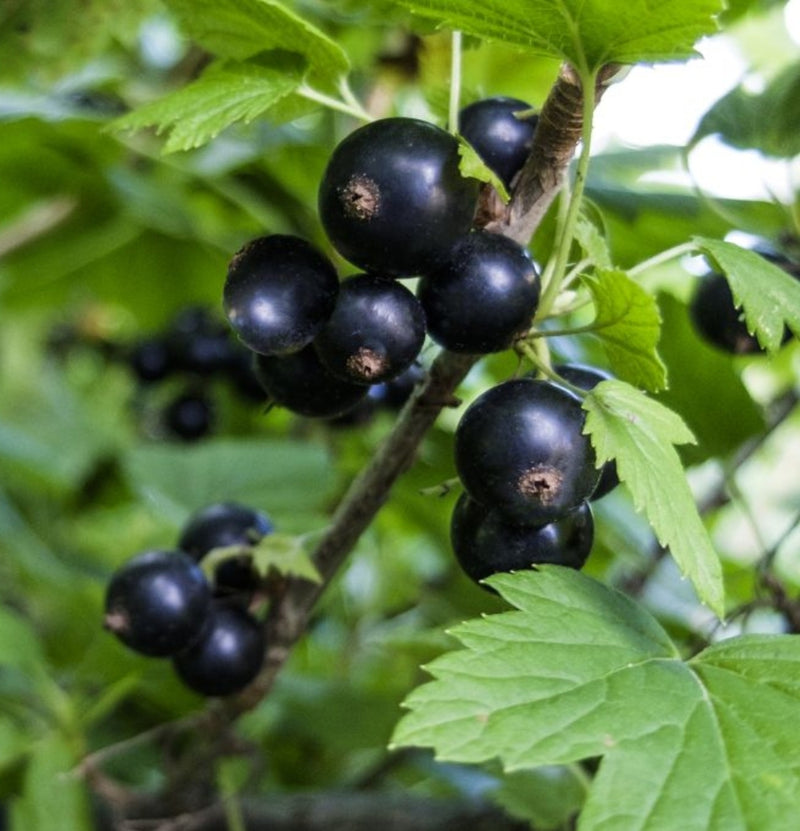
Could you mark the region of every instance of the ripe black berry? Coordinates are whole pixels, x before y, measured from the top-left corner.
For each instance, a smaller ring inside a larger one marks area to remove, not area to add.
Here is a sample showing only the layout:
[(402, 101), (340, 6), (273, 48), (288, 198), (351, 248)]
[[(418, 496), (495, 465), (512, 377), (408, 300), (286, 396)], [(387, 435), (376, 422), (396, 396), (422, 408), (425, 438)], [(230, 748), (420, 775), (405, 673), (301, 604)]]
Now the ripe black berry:
[(547, 382), (522, 378), (505, 382), (487, 390), (468, 407), (461, 419), (455, 433), (455, 462), (458, 473), (468, 493), (487, 507), (497, 509), (511, 522), (530, 525), (542, 525), (558, 519), (589, 497), (596, 488), (600, 473), (595, 467), (595, 455), (588, 436), (583, 434), (584, 414), (579, 399), (563, 388)]
[(232, 328), (245, 345), (256, 352), (264, 354), (285, 354), (297, 351), (310, 342), (333, 311), (338, 289), (338, 276), (332, 263), (306, 240), (286, 235), (271, 235), (254, 240), (243, 247), (232, 259), (223, 291), (223, 306)]
[(205, 696), (226, 696), (240, 691), (253, 680), (261, 668), (265, 647), (263, 631), (257, 620), (245, 610), (237, 606), (216, 602), (213, 606), (209, 621), (201, 637), (185, 650), (174, 656), (173, 665), (181, 680), (191, 689)]
[(401, 409), (414, 391), (415, 387), (425, 379), (426, 375), (424, 367), (416, 361), (408, 369), (385, 384), (381, 400), (382, 406), (391, 411), (397, 411)]
[(165, 338), (157, 336), (141, 339), (132, 346), (128, 355), (128, 362), (138, 380), (143, 384), (151, 384), (163, 380), (176, 370), (169, 344)]
[(459, 115), (459, 132), (472, 146), (484, 162), (503, 182), (508, 188), (517, 173), (523, 166), (531, 150), (538, 118), (535, 114), (529, 114), (519, 119), (514, 113), (530, 112), (530, 104), (515, 98), (503, 97), (493, 97), (474, 102), (463, 109)]
[(326, 418), (338, 416), (355, 406), (367, 393), (368, 387), (360, 384), (354, 384), (335, 377), (321, 364), (313, 347), (309, 345), (300, 351), (286, 356), (273, 356), (257, 355), (255, 362), (255, 372), (257, 378), (272, 402), (302, 416)]
[(498, 511), (487, 508), (464, 493), (459, 499), (452, 514), (450, 532), (452, 545), (457, 561), (468, 576), (477, 582), (495, 573), (525, 569), (537, 564), (552, 563), (579, 569), (584, 565), (592, 547), (594, 528), (593, 517), (589, 504), (585, 502), (555, 521), (540, 527), (510, 524)]
[(709, 272), (701, 279), (690, 303), (690, 317), (697, 331), (706, 341), (720, 349), (733, 354), (754, 354), (762, 351), (756, 337), (748, 332), (741, 310), (736, 308), (731, 290), (724, 275), (716, 272)]
[(202, 632), (211, 604), (211, 590), (202, 570), (188, 554), (178, 551), (152, 550), (139, 554), (121, 566), (113, 575), (107, 589), (105, 603), (105, 626), (130, 648), (150, 656), (170, 656), (189, 646)]
[[(266, 515), (251, 508), (232, 502), (224, 502), (207, 506), (194, 513), (183, 527), (178, 542), (178, 547), (199, 561), (213, 549), (234, 546), (250, 547), (274, 530), (273, 524)], [(248, 591), (253, 588), (256, 578), (249, 555), (244, 554), (226, 559), (217, 565), (214, 571), (214, 581), (216, 588), (226, 593)]]
[(527, 251), (514, 241), (504, 236), (477, 230), (458, 239), (441, 266), (423, 276), (418, 285), (418, 296), (425, 311), (428, 330), (433, 340), (450, 351), (479, 354), (501, 351), (509, 347), (515, 338), (527, 331), (538, 306), (540, 290), (540, 280), (534, 263)]
[(417, 357), (425, 339), (425, 316), (419, 302), (411, 291), (393, 279), (373, 274), (361, 274), (342, 282), (333, 313), (314, 340), (313, 345), (321, 362), (331, 373), (344, 380), (362, 384), (375, 384), (396, 376), (409, 367)]
[[(574, 386), (586, 391), (593, 389), (597, 384), (612, 377), (609, 373), (596, 368), (577, 364), (567, 364), (554, 367), (555, 371), (568, 382)], [(602, 465), (599, 483), (589, 499), (594, 501), (604, 496), (616, 487), (620, 482), (615, 461), (611, 460)]]
[(334, 149), (321, 183), (318, 202), (320, 218), (330, 241), (342, 256), (363, 269), (396, 275), (419, 274), (445, 254), (456, 238), (468, 230), (473, 219), (478, 190), (477, 180), (463, 178), (460, 174), (458, 144), (453, 136), (432, 124), (411, 118), (387, 118), (370, 123), (354, 131)]
[(187, 442), (195, 441), (209, 434), (212, 428), (214, 420), (214, 412), (212, 403), (206, 394), (200, 391), (187, 391), (180, 394), (167, 405), (164, 412), (164, 422), (169, 431), (176, 437)]

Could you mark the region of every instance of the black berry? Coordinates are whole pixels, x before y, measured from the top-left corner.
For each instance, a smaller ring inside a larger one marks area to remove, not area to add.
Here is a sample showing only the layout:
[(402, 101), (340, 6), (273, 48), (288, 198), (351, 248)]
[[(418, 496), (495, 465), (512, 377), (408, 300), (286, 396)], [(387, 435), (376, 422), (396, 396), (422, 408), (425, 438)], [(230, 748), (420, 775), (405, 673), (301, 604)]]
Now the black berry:
[(530, 525), (542, 525), (558, 519), (587, 499), (596, 488), (600, 473), (595, 467), (595, 455), (588, 436), (583, 434), (584, 414), (579, 399), (563, 388), (547, 382), (522, 378), (505, 382), (487, 390), (468, 407), (461, 419), (455, 433), (455, 462), (458, 473), (468, 493), (487, 507), (497, 509), (511, 522)]
[(128, 362), (136, 377), (142, 384), (151, 384), (162, 380), (177, 370), (167, 339), (162, 337), (154, 336), (140, 340), (132, 346), (128, 355)]
[[(274, 530), (273, 524), (266, 515), (251, 508), (232, 502), (223, 502), (206, 506), (193, 514), (183, 527), (178, 542), (178, 547), (192, 556), (195, 560), (200, 561), (213, 549), (234, 546), (250, 547)], [(228, 558), (217, 565), (214, 571), (214, 583), (216, 588), (224, 593), (244, 592), (252, 589), (257, 577), (252, 566), (251, 558), (248, 553)]]
[(716, 272), (710, 272), (701, 278), (690, 304), (690, 316), (697, 332), (709, 343), (720, 349), (733, 354), (754, 354), (762, 351), (756, 337), (748, 332), (742, 313), (735, 305), (731, 289), (724, 275)]
[(287, 235), (271, 235), (254, 240), (242, 248), (232, 259), (223, 291), (223, 305), (230, 324), (243, 343), (255, 352), (266, 354), (285, 354), (297, 351), (310, 342), (333, 311), (338, 289), (338, 277), (334, 267), (326, 257), (304, 239)]
[(321, 362), (331, 373), (344, 380), (364, 384), (380, 383), (400, 374), (416, 360), (425, 338), (425, 316), (418, 300), (405, 286), (391, 278), (370, 274), (361, 274), (342, 282), (333, 314), (313, 341), (314, 347)]
[(459, 238), (440, 267), (425, 274), (419, 282), (417, 293), (426, 315), (428, 331), (433, 340), (450, 351), (479, 354), (501, 351), (509, 347), (515, 338), (527, 331), (538, 306), (540, 291), (540, 280), (534, 263), (527, 251), (516, 242), (504, 236), (483, 231), (477, 231)]
[(216, 602), (213, 606), (209, 621), (201, 637), (187, 649), (174, 656), (173, 665), (179, 677), (189, 688), (205, 696), (226, 696), (240, 691), (254, 679), (261, 667), (265, 649), (265, 642), (262, 628), (254, 617), (245, 610), (237, 606)]
[(367, 393), (369, 387), (341, 380), (332, 375), (321, 363), (313, 347), (309, 345), (297, 353), (285, 356), (273, 356), (257, 355), (255, 362), (255, 372), (257, 378), (272, 402), (297, 414), (309, 417), (329, 418), (341, 415), (356, 405)]
[(476, 205), (478, 181), (460, 176), (458, 141), (450, 134), (430, 123), (410, 118), (387, 118), (370, 123), (354, 131), (335, 148), (321, 182), (318, 202), (320, 218), (330, 241), (343, 257), (365, 270), (396, 275), (411, 275), (421, 273), (444, 255), (458, 236), (469, 230)]
[[(515, 98), (505, 97), (494, 97), (474, 102), (461, 110), (459, 116), (459, 132), (473, 147), (486, 165), (509, 187), (518, 171), (522, 168), (531, 150), (539, 116), (531, 113), (531, 106), (525, 102)], [(529, 113), (521, 118), (517, 117), (516, 113)]]
[[(597, 368), (578, 364), (566, 364), (554, 367), (556, 373), (574, 386), (586, 391), (591, 390), (602, 381), (611, 379), (611, 374)], [(611, 460), (603, 464), (600, 475), (600, 479), (596, 488), (590, 498), (594, 501), (604, 496), (619, 485), (619, 478), (615, 461)]]
[(465, 493), (461, 495), (452, 514), (450, 532), (453, 549), (457, 560), (466, 574), (477, 583), (494, 573), (525, 569), (537, 564), (552, 563), (579, 569), (584, 565), (592, 547), (594, 528), (593, 517), (589, 504), (585, 502), (555, 521), (540, 527), (516, 525), (508, 522), (499, 511), (489, 509), (474, 500)]
[(139, 554), (121, 566), (113, 575), (107, 589), (105, 603), (105, 626), (130, 648), (150, 656), (170, 656), (187, 647), (201, 635), (211, 606), (211, 590), (202, 570), (188, 554), (178, 551), (152, 550)]
[(180, 394), (167, 405), (164, 411), (164, 422), (170, 433), (181, 440), (189, 442), (198, 440), (209, 434), (212, 429), (214, 421), (214, 408), (208, 396), (203, 391), (187, 391)]

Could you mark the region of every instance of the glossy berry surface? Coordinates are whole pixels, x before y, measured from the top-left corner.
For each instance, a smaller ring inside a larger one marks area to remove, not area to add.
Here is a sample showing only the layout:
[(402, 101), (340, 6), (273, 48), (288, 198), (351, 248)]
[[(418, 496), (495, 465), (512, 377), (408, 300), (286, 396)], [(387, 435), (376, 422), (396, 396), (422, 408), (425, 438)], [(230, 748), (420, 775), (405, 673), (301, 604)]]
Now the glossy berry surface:
[(361, 274), (342, 282), (333, 314), (312, 343), (321, 362), (331, 373), (344, 380), (362, 384), (376, 384), (397, 376), (415, 361), (424, 342), (426, 332), (424, 312), (415, 295), (402, 284), (391, 278), (369, 274)]
[(217, 602), (213, 605), (208, 624), (201, 637), (187, 649), (174, 656), (173, 665), (178, 675), (187, 687), (205, 696), (225, 696), (238, 692), (248, 685), (258, 673), (262, 664), (265, 647), (265, 642), (262, 629), (257, 620), (245, 610), (235, 606)]
[(468, 493), (488, 508), (496, 508), (511, 522), (530, 525), (542, 525), (558, 519), (587, 499), (596, 488), (600, 473), (595, 467), (595, 456), (589, 438), (583, 434), (584, 414), (579, 399), (563, 388), (547, 382), (521, 378), (502, 383), (484, 392), (464, 412), (455, 433), (455, 463), (458, 474)]
[(151, 550), (140, 554), (125, 563), (113, 574), (106, 591), (105, 606), (105, 626), (131, 649), (150, 656), (170, 656), (189, 646), (202, 632), (211, 604), (211, 589), (200, 567), (188, 554), (178, 551)]
[(310, 342), (333, 311), (338, 289), (338, 276), (332, 263), (307, 241), (291, 235), (271, 235), (249, 242), (231, 260), (223, 292), (223, 306), (231, 326), (242, 342), (253, 351), (264, 354), (285, 354), (297, 351)]
[(459, 132), (473, 147), (486, 165), (509, 187), (516, 174), (521, 170), (529, 154), (533, 143), (538, 117), (532, 114), (517, 119), (515, 113), (528, 112), (532, 109), (530, 104), (515, 98), (498, 96), (477, 101), (462, 109), (459, 115)]
[[(275, 530), (272, 522), (265, 514), (234, 502), (225, 502), (208, 505), (194, 513), (183, 527), (178, 542), (178, 547), (192, 556), (198, 562), (213, 549), (234, 546), (250, 547)], [(229, 558), (219, 563), (214, 570), (214, 586), (223, 592), (238, 592), (251, 590), (256, 580), (256, 575), (252, 567), (250, 556), (245, 554)]]
[(419, 282), (417, 294), (424, 310), (429, 334), (438, 344), (453, 352), (482, 354), (507, 349), (516, 337), (527, 331), (538, 306), (540, 291), (540, 279), (534, 263), (528, 252), (513, 240), (498, 234), (478, 231), (463, 236), (457, 241), (440, 267), (424, 275)]
[[(611, 374), (597, 368), (579, 364), (562, 364), (554, 367), (555, 371), (568, 382), (574, 386), (586, 391), (590, 391), (602, 381), (612, 379)], [(615, 461), (611, 460), (602, 465), (600, 475), (600, 479), (597, 486), (590, 499), (594, 501), (601, 498), (619, 485), (619, 478)]]
[(372, 122), (354, 131), (335, 148), (323, 176), (318, 195), (319, 216), (329, 239), (342, 256), (364, 270), (397, 275), (412, 275), (420, 273), (440, 259), (458, 237), (469, 229), (474, 215), (479, 182), (460, 176), (458, 141), (447, 132), (427, 122), (409, 118), (387, 118)]
[(257, 379), (272, 402), (297, 414), (309, 417), (329, 418), (341, 415), (356, 405), (367, 393), (368, 387), (361, 384), (354, 384), (335, 377), (321, 364), (313, 347), (309, 345), (297, 353), (285, 356), (256, 356), (255, 371)]
[(198, 391), (187, 391), (179, 395), (170, 402), (165, 409), (163, 418), (167, 428), (175, 437), (188, 442), (199, 440), (209, 434), (213, 428), (214, 412), (212, 402), (205, 393)]
[(494, 573), (521, 570), (538, 564), (549, 563), (580, 569), (587, 560), (593, 543), (594, 525), (591, 507), (585, 502), (555, 521), (540, 527), (511, 524), (498, 511), (489, 509), (474, 500), (465, 493), (461, 495), (452, 514), (450, 532), (451, 542), (457, 561), (466, 574), (477, 583)]

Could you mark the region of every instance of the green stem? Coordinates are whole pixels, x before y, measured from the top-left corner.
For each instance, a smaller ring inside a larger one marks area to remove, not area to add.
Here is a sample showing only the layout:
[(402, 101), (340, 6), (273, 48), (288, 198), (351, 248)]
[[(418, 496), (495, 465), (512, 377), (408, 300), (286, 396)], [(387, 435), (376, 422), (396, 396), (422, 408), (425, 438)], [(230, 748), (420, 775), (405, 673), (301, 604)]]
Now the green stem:
[(697, 246), (690, 242), (681, 244), (665, 250), (639, 263), (628, 270), (628, 276), (634, 277), (639, 275), (654, 267), (684, 255), (697, 252)]
[(547, 315), (551, 309), (560, 290), (566, 271), (575, 228), (578, 222), (583, 194), (590, 161), (591, 147), (591, 139), (596, 91), (596, 72), (581, 71), (580, 75), (583, 97), (582, 146), (576, 169), (575, 179), (564, 223), (559, 237), (554, 267), (545, 286), (539, 306), (538, 316), (542, 317)]
[(540, 372), (550, 380), (569, 390), (582, 398), (586, 397), (587, 391), (576, 386), (566, 380), (553, 370), (549, 358), (549, 352), (544, 359), (540, 353), (538, 348), (522, 340), (517, 346), (517, 351), (523, 354), (537, 369)]
[(458, 133), (458, 118), (460, 106), (460, 100), (462, 69), (462, 32), (454, 30), (451, 37), (451, 71), (449, 104), (448, 127), (450, 132), (455, 135)]
[(313, 101), (333, 110), (344, 113), (362, 121), (368, 122), (374, 120), (372, 116), (364, 110), (362, 106), (355, 100), (353, 95), (353, 102), (348, 102), (337, 99), (324, 94), (303, 83), (295, 89), (295, 93), (309, 100)]

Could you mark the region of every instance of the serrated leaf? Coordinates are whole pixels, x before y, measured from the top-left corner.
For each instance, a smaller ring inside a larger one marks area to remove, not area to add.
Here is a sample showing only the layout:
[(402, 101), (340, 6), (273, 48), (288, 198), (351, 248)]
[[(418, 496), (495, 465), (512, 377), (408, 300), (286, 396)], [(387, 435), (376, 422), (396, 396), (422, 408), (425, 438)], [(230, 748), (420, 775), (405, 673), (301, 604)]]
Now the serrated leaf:
[(724, 241), (696, 236), (693, 241), (701, 252), (711, 259), (716, 266), (726, 277), (731, 288), (736, 305), (743, 308), (745, 322), (750, 333), (755, 334), (761, 346), (770, 352), (776, 351), (783, 343), (784, 329), (787, 325), (795, 335), (800, 336), (800, 281), (755, 252)]
[(583, 405), (587, 412), (586, 431), (590, 435), (599, 463), (615, 458), (619, 476), (631, 491), (636, 509), (644, 512), (659, 542), (670, 550), (682, 573), (691, 580), (700, 599), (720, 617), (724, 616), (724, 590), (720, 563), (699, 514), (674, 445), (693, 442), (694, 437), (678, 415), (625, 382), (613, 380), (599, 383), (586, 398)]
[(349, 71), (349, 58), (338, 44), (305, 19), (275, 0), (166, 0), (167, 5), (175, 12), (187, 34), (218, 57), (243, 60), (270, 50), (292, 51), (301, 54), (306, 60), (314, 75), (323, 80), (334, 82)]
[(302, 79), (302, 67), (296, 63), (292, 65), (285, 61), (282, 66), (267, 67), (255, 64), (229, 62), (212, 64), (199, 79), (174, 93), (136, 110), (115, 121), (113, 127), (120, 130), (133, 129), (155, 125), (159, 133), (169, 131), (169, 137), (164, 148), (165, 153), (187, 150), (201, 146), (215, 137), (225, 128), (238, 121), (248, 123), (268, 110), (295, 90)]
[(761, 93), (752, 93), (742, 86), (736, 87), (716, 102), (701, 120), (690, 143), (694, 145), (707, 135), (717, 135), (728, 144), (738, 148), (759, 150), (765, 154), (779, 158), (791, 158), (800, 152), (800, 108), (796, 105), (800, 95), (800, 61), (786, 68)]
[(462, 176), (466, 178), (473, 178), (485, 183), (491, 184), (505, 203), (509, 202), (510, 196), (503, 182), (482, 160), (475, 149), (462, 136), (457, 136), (459, 144), (458, 150), (460, 158), (459, 167)]
[(612, 269), (612, 262), (608, 243), (595, 224), (586, 217), (581, 215), (576, 225), (575, 232), (575, 238), (593, 264), (602, 269), (608, 270)]
[(264, 537), (252, 548), (253, 564), (257, 571), (263, 576), (267, 574), (270, 569), (275, 569), (284, 575), (299, 577), (315, 582), (321, 582), (321, 576), (305, 548), (303, 538), (286, 534), (274, 533)]
[(656, 350), (661, 330), (660, 314), (654, 298), (621, 269), (598, 269), (594, 275), (585, 277), (584, 281), (592, 293), (596, 311), (595, 320), (592, 326), (592, 334), (601, 339), (614, 373), (619, 378), (639, 387), (652, 391), (663, 389), (666, 384), (666, 370)]
[(565, 0), (555, 3), (550, 0), (487, 0), (479, 3), (474, 0), (399, 0), (400, 4), (417, 14), (434, 20), (443, 25), (478, 37), (506, 42), (537, 54), (563, 59), (578, 67), (593, 71), (608, 63), (630, 63), (682, 59), (694, 54), (693, 46), (700, 37), (716, 31), (715, 15), (722, 11), (723, 3), (718, 0), (667, 0), (657, 3), (640, 0), (618, 3), (613, 0)]
[(800, 739), (800, 639), (792, 636), (744, 637), (709, 648), (687, 663), (655, 620), (633, 601), (578, 572), (547, 565), (537, 570), (495, 576), (488, 581), (516, 610), (463, 623), (453, 633), (465, 648), (441, 656), (427, 668), (435, 679), (414, 691), (405, 703), (409, 710), (396, 727), (393, 744), (433, 747), (439, 759), (474, 763), (498, 757), (507, 771), (566, 763), (601, 755), (603, 759), (578, 822), (579, 831), (650, 831), (679, 828), (683, 831), (792, 831), (800, 804), (800, 762), (794, 749)]

